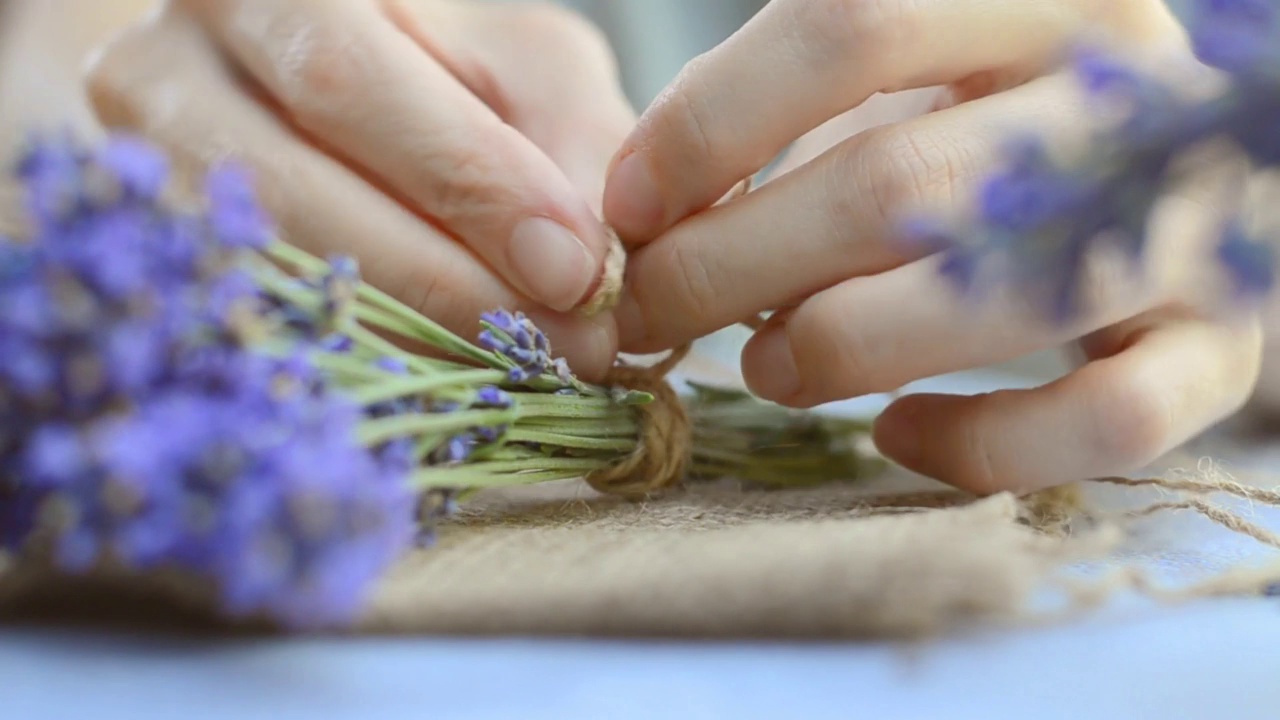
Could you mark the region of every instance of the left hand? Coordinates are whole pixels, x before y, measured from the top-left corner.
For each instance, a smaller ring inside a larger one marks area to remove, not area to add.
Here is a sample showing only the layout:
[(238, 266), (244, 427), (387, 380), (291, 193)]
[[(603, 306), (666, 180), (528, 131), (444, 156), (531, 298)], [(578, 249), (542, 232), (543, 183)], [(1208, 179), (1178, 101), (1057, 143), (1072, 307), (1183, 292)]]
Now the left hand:
[(211, 163), (234, 159), (252, 172), (259, 195), (286, 239), (313, 253), (353, 255), (367, 281), (464, 337), (474, 337), (480, 313), (499, 307), (528, 314), (581, 376), (594, 380), (608, 371), (616, 353), (616, 332), (609, 312), (587, 317), (576, 311), (591, 301), (602, 282), (612, 238), (599, 217), (607, 159), (634, 124), (634, 114), (622, 93), (611, 51), (603, 35), (577, 14), (551, 3), (488, 3), (463, 0), (163, 0), (157, 12), (113, 40), (89, 70), (88, 89), (101, 123), (139, 134), (167, 150), (181, 169), (199, 172)]
[[(649, 110), (617, 157), (605, 194), (605, 218), (634, 245), (626, 296), (616, 312), (624, 351), (656, 352), (769, 310), (782, 310), (745, 347), (742, 367), (749, 387), (765, 398), (796, 407), (895, 389), (915, 379), (993, 363), (1078, 340), (1089, 362), (1071, 375), (1038, 389), (965, 397), (917, 394), (896, 402), (877, 421), (876, 442), (885, 453), (914, 470), (976, 492), (1021, 491), (1139, 468), (1242, 406), (1259, 372), (1261, 335), (1256, 322), (1218, 324), (1196, 308), (1207, 265), (1200, 261), (1219, 220), (1219, 197), (1170, 197), (1153, 226), (1146, 283), (1138, 285), (1102, 264), (1084, 278), (1089, 313), (1068, 328), (1047, 327), (1011, 297), (980, 314), (959, 302), (938, 275), (936, 257), (911, 256), (891, 241), (892, 224), (902, 215), (951, 211), (992, 168), (1008, 130), (1034, 129), (1052, 139), (1070, 138), (1090, 123), (1085, 99), (1058, 61), (1081, 34), (1096, 29), (1128, 49), (1192, 64), (1183, 32), (1161, 0), (957, 0), (937, 4), (899, 0), (774, 0), (735, 36), (690, 65)], [(712, 207), (737, 181), (754, 173), (794, 140), (873, 95), (943, 85), (950, 97), (925, 114), (860, 133), (745, 197)]]

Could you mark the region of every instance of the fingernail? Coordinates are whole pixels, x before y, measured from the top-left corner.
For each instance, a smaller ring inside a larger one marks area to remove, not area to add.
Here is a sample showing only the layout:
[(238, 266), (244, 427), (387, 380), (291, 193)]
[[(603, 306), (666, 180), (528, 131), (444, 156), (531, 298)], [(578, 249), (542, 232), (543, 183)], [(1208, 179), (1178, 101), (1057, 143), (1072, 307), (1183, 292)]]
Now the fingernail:
[(777, 402), (784, 402), (798, 395), (801, 389), (801, 380), (785, 326), (777, 326), (762, 331), (750, 342), (743, 360), (744, 372), (749, 389), (759, 397)]
[(876, 419), (873, 428), (873, 440), (880, 452), (908, 468), (914, 468), (920, 456), (921, 438), (919, 421), (920, 403), (907, 402), (891, 406)]
[(659, 190), (644, 155), (634, 152), (622, 159), (607, 181), (603, 206), (606, 217), (615, 230), (627, 239), (647, 238), (659, 229), (665, 217), (665, 209)]
[(637, 345), (645, 340), (646, 334), (642, 312), (637, 301), (631, 293), (624, 291), (614, 309), (614, 316), (618, 330), (620, 346), (626, 350), (635, 350)]
[(558, 311), (568, 311), (579, 303), (596, 280), (597, 270), (595, 260), (581, 240), (565, 226), (546, 218), (529, 218), (518, 223), (511, 236), (508, 251), (508, 259), (522, 285), (521, 289), (536, 301)]

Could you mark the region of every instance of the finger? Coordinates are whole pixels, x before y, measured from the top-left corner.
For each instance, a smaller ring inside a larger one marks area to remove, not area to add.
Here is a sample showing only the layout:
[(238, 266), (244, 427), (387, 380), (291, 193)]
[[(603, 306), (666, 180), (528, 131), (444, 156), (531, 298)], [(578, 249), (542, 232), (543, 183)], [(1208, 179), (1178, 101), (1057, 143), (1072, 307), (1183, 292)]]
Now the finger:
[(99, 59), (90, 76), (91, 95), (105, 124), (138, 131), (198, 167), (230, 158), (252, 167), (263, 200), (289, 240), (317, 254), (343, 253), (357, 256), (365, 279), (465, 337), (475, 336), (480, 312), (498, 307), (526, 310), (550, 336), (556, 347), (584, 377), (600, 377), (612, 363), (615, 342), (611, 318), (588, 320), (547, 311), (516, 294), (461, 245), (448, 238), (338, 162), (299, 141), (285, 124), (242, 92), (196, 26), (180, 14), (168, 14), (157, 25), (123, 38)]
[(1058, 56), (1080, 33), (1113, 24), (1122, 13), (1168, 16), (1156, 0), (881, 0), (874, 2), (846, 0), (779, 0), (771, 3), (730, 39), (688, 65), (663, 95), (644, 113), (637, 130), (619, 152), (623, 158), (610, 180), (605, 200), (606, 219), (626, 236), (646, 240), (690, 213), (708, 206), (738, 180), (759, 170), (793, 140), (876, 93), (946, 84), (972, 74), (1010, 66), (1038, 66)]
[(1091, 363), (1060, 380), (1034, 390), (1006, 390), (980, 396), (911, 395), (891, 405), (876, 422), (874, 437), (878, 447), (888, 456), (912, 470), (982, 495), (1002, 491), (1028, 492), (1073, 481), (1134, 471), (1148, 464), (1239, 409), (1245, 403), (1258, 377), (1262, 334), (1254, 321), (1236, 326), (1219, 325), (1184, 316), (1153, 314), (1115, 330), (1118, 337), (1127, 337), (1127, 346), (1115, 355)]
[[(599, 217), (601, 213), (605, 174), (610, 158), (634, 126), (637, 115), (622, 90), (616, 61), (605, 35), (582, 16), (562, 6), (546, 3), (494, 5), (455, 1), (424, 3), (386, 2), (387, 11), (398, 27), (448, 69), (497, 113), (552, 159)], [(472, 38), (484, 35), (490, 42), (476, 44)]]
[(558, 310), (570, 310), (586, 298), (602, 272), (608, 241), (602, 225), (557, 166), (383, 16), (374, 3), (316, 0), (185, 0), (213, 35), (286, 111), (292, 121), (324, 145), (382, 180), (414, 207), (470, 246), (504, 278), (534, 299)]
[(1131, 256), (1118, 248), (1093, 247), (1079, 263), (1065, 257), (1043, 271), (1038, 292), (1053, 300), (1070, 288), (1078, 310), (1066, 323), (1048, 322), (1041, 298), (1028, 294), (1029, 287), (1002, 284), (996, 276), (983, 294), (964, 302), (940, 271), (944, 256), (933, 256), (878, 274), (854, 278), (815, 294), (751, 339), (743, 352), (744, 378), (757, 395), (788, 405), (805, 406), (871, 393), (891, 391), (920, 378), (993, 364), (1051, 348), (1159, 306), (1200, 298), (1200, 288), (1221, 287), (1221, 266), (1211, 260), (1214, 246), (1233, 203), (1229, 193), (1246, 169), (1232, 161), (1203, 169), (1202, 176), (1157, 202), (1149, 219), (1145, 252), (1137, 268)]
[(803, 298), (850, 277), (880, 272), (914, 258), (892, 240), (895, 225), (907, 214), (944, 213), (976, 192), (975, 186), (997, 162), (1011, 129), (1033, 128), (1058, 141), (1084, 131), (1085, 100), (1070, 77), (1054, 76), (984, 99), (865, 131), (736, 201), (702, 212), (681, 222), (653, 242), (634, 251), (628, 266), (628, 295), (616, 311), (623, 348), (632, 352), (655, 352), (720, 329), (747, 316)]
[(770, 167), (767, 174), (770, 179), (780, 177), (814, 160), (837, 145), (861, 132), (918, 117), (938, 108), (939, 98), (946, 94), (941, 88), (923, 88), (887, 94), (875, 94), (858, 106), (826, 122), (788, 146), (780, 159)]

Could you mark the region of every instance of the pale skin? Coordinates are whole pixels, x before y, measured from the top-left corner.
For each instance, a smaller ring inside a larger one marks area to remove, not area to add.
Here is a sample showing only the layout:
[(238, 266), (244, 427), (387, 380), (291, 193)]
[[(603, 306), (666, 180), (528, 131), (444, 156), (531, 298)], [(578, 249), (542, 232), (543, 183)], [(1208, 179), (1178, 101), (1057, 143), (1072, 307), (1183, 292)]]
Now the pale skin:
[[(1166, 202), (1153, 233), (1148, 283), (1135, 286), (1106, 264), (1085, 278), (1090, 311), (1065, 330), (1037, 322), (1015, 298), (997, 298), (978, 313), (938, 280), (936, 258), (913, 253), (892, 242), (893, 222), (909, 213), (954, 210), (993, 163), (1001, 136), (1019, 126), (1059, 136), (1087, 123), (1089, 113), (1075, 85), (1052, 62), (1084, 31), (1106, 38), (1134, 55), (1190, 63), (1179, 27), (1159, 0), (774, 0), (735, 36), (690, 64), (648, 111), (616, 157), (605, 195), (605, 217), (633, 244), (628, 289), (617, 315), (623, 350), (656, 352), (763, 311), (780, 310), (748, 343), (741, 358), (747, 385), (764, 398), (801, 407), (893, 389), (923, 377), (996, 363), (1075, 341), (1085, 361), (1073, 374), (1039, 388), (965, 397), (914, 394), (895, 402), (875, 424), (876, 445), (907, 467), (979, 493), (1032, 490), (1078, 479), (1134, 471), (1241, 408), (1259, 377), (1263, 336), (1256, 316), (1221, 318), (1199, 303), (1214, 279), (1203, 255), (1233, 185), (1224, 182)], [(946, 86), (951, 97), (917, 96), (915, 113), (851, 136), (828, 124), (828, 148), (742, 199), (707, 209), (740, 179), (754, 173), (791, 142), (881, 93)]]
[[(317, 252), (353, 252), (372, 281), (461, 333), (472, 334), (478, 313), (498, 305), (527, 310), (586, 377), (601, 376), (618, 350), (664, 350), (763, 311), (782, 309), (743, 352), (744, 375), (757, 394), (795, 407), (894, 389), (913, 380), (1067, 344), (1081, 348), (1085, 362), (1074, 373), (1042, 388), (975, 397), (915, 396), (896, 402), (877, 423), (876, 442), (905, 466), (973, 491), (1025, 490), (1137, 468), (1238, 409), (1251, 396), (1263, 364), (1263, 333), (1257, 317), (1222, 319), (1199, 303), (1203, 278), (1187, 247), (1202, 247), (1221, 203), (1213, 185), (1198, 196), (1173, 199), (1157, 229), (1155, 281), (1135, 290), (1103, 271), (1090, 284), (1091, 313), (1068, 330), (1046, 330), (1008, 301), (976, 314), (956, 303), (927, 257), (913, 257), (888, 243), (895, 213), (950, 207), (991, 163), (1000, 131), (1019, 122), (1062, 133), (1088, 112), (1050, 61), (1079, 32), (1090, 29), (1154, 56), (1184, 52), (1176, 26), (1155, 0), (775, 0), (732, 39), (691, 64), (637, 123), (617, 84), (611, 53), (601, 36), (582, 19), (550, 6), (482, 6), (459, 0), (61, 0), (9, 0), (16, 12), (0, 20), (0, 48), (48, 76), (59, 92), (30, 93), (29, 73), (0, 73), (0, 140), (12, 142), (18, 128), (56, 118), (59, 102), (86, 128), (121, 128), (144, 134), (195, 166), (230, 157), (248, 164), (287, 237)], [(617, 312), (586, 320), (573, 312), (599, 281), (606, 245), (604, 216), (633, 246), (626, 292)], [(710, 206), (793, 142), (793, 151), (773, 180), (741, 199)], [(77, 79), (88, 61), (87, 86)]]
[[(473, 337), (480, 312), (501, 307), (528, 313), (583, 377), (598, 378), (613, 363), (617, 339), (611, 315), (586, 318), (574, 310), (590, 298), (602, 277), (608, 238), (599, 210), (607, 161), (636, 118), (618, 85), (613, 57), (601, 33), (577, 16), (549, 4), (498, 7), (455, 0), (106, 0), (15, 0), (26, 27), (9, 29), (30, 48), (21, 62), (64, 64), (74, 55), (89, 62), (85, 93), (102, 127), (141, 133), (196, 169), (227, 158), (248, 166), (285, 237), (315, 252), (356, 254), (367, 279), (462, 335)], [(91, 8), (127, 29), (84, 42), (91, 33), (49, 30), (59, 24), (85, 29), (84, 9)], [(52, 42), (60, 49), (42, 56), (38, 48)], [(79, 83), (67, 83), (68, 97), (80, 91)]]

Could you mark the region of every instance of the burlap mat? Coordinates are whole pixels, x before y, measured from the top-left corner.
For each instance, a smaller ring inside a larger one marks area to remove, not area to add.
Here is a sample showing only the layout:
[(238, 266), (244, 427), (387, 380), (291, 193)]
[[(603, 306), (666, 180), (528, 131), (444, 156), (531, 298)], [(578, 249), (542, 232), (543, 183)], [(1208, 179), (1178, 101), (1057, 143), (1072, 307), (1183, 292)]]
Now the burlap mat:
[[(489, 492), (474, 499), (441, 532), (437, 546), (409, 554), (379, 586), (357, 633), (503, 634), (798, 638), (918, 637), (980, 624), (1027, 620), (1038, 593), (1084, 559), (1102, 559), (1115, 545), (1114, 527), (1099, 522), (1092, 497), (1083, 513), (1072, 490), (1018, 500), (1008, 494), (977, 500), (896, 470), (874, 481), (794, 491), (746, 491), (730, 483), (690, 487), (641, 503), (597, 495), (581, 481)], [(166, 628), (262, 631), (262, 627), (214, 625), (197, 589), (175, 578), (136, 579), (107, 576), (72, 583), (30, 564), (0, 572), (0, 622), (104, 622)], [(1143, 506), (1205, 511), (1207, 501), (1193, 489), (1190, 504), (1180, 504), (1170, 488), (1122, 488), (1130, 512)], [(1192, 592), (1200, 595), (1259, 592), (1260, 583), (1280, 579), (1275, 567), (1260, 575), (1234, 576)], [(1267, 530), (1238, 524), (1234, 529), (1269, 544), (1280, 544)], [(1100, 601), (1113, 586), (1103, 581), (1091, 588), (1093, 601)], [(1185, 456), (1179, 462), (1195, 471), (1196, 458)], [(1239, 517), (1209, 517), (1221, 526)], [(1132, 574), (1124, 581), (1134, 587), (1141, 578)]]
[[(1060, 543), (1019, 522), (1020, 506), (1011, 496), (999, 496), (962, 507), (901, 513), (847, 487), (811, 491), (744, 494), (732, 489), (699, 489), (645, 504), (560, 498), (517, 501), (499, 497), (445, 531), (439, 548), (410, 556), (384, 584), (363, 627), (372, 631), (452, 633), (531, 633), (693, 636), (838, 636), (925, 633), (976, 616), (1013, 613), (1062, 555)], [(915, 500), (929, 505), (939, 499), (924, 494)]]
[[(1015, 616), (1044, 577), (1070, 558), (1067, 540), (1037, 530), (1024, 505), (1007, 494), (974, 502), (949, 492), (898, 493), (887, 505), (874, 487), (834, 486), (807, 491), (745, 492), (731, 485), (695, 488), (643, 503), (599, 497), (577, 482), (483, 495), (442, 532), (438, 546), (409, 554), (381, 585), (359, 630), (368, 633), (515, 634), (777, 637), (909, 636), (933, 633), (975, 620)], [(0, 619), (62, 622), (104, 620), (149, 626), (207, 627), (208, 618), (188, 587), (162, 578), (147, 583), (108, 577), (73, 583), (26, 566), (0, 576)]]

